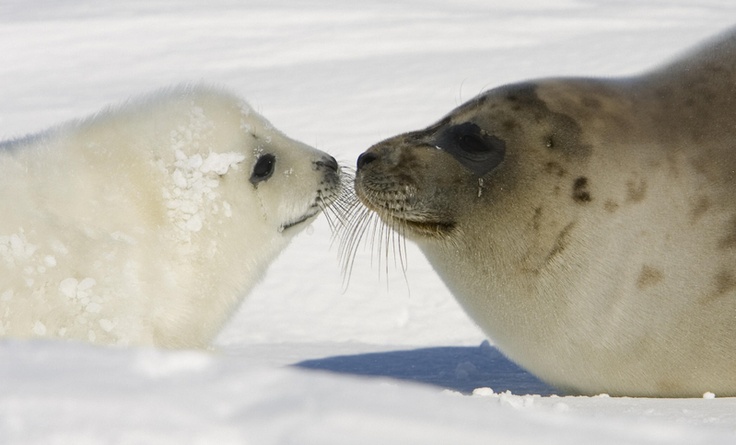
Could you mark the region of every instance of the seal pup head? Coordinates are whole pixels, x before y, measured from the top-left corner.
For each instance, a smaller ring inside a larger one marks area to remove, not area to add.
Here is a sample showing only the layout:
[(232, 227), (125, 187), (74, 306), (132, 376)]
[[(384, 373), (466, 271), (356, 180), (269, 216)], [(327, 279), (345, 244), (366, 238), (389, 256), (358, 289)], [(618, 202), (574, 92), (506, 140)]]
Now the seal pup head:
[[(198, 86), (193, 88), (183, 87), (154, 97), (153, 102), (164, 109), (157, 110), (156, 137), (171, 128), (173, 137), (161, 143), (155, 154), (161, 158), (168, 226), (161, 230), (173, 233), (178, 259), (171, 260), (200, 264), (197, 268), (182, 266), (176, 275), (177, 286), (188, 288), (187, 292), (199, 293), (210, 301), (197, 303), (195, 315), (187, 304), (169, 311), (156, 323), (158, 330), (156, 344), (206, 344), (218, 331), (250, 289), (263, 277), (266, 269), (296, 234), (302, 231), (321, 213), (338, 200), (345, 176), (335, 159), (328, 154), (287, 136), (240, 98), (214, 88)], [(167, 119), (172, 119), (170, 126), (164, 126)]]
[(269, 126), (248, 126), (249, 137), (253, 139), (249, 145), (252, 149), (252, 155), (246, 158), (249, 175), (248, 180), (254, 191), (253, 195), (258, 204), (253, 207), (262, 210), (262, 216), (274, 229), (285, 237), (291, 237), (307, 226), (321, 211), (326, 209), (337, 200), (341, 190), (341, 170), (337, 162), (332, 156), (297, 141), (288, 138), (273, 128)]
[[(178, 165), (194, 162), (201, 172), (227, 184), (234, 182), (244, 189), (253, 191), (238, 195), (239, 207), (250, 216), (267, 223), (247, 224), (280, 233), (280, 237), (289, 238), (304, 228), (323, 210), (328, 208), (340, 195), (342, 175), (341, 168), (332, 156), (285, 135), (244, 101), (226, 92), (213, 88), (199, 86), (195, 87), (181, 87), (165, 93), (168, 99), (162, 100), (160, 95), (154, 95), (153, 100), (171, 108), (164, 114), (188, 113), (188, 127), (181, 140), (168, 150), (163, 146), (160, 155), (165, 159), (173, 154), (180, 159), (168, 160)], [(231, 173), (228, 166), (237, 167)]]

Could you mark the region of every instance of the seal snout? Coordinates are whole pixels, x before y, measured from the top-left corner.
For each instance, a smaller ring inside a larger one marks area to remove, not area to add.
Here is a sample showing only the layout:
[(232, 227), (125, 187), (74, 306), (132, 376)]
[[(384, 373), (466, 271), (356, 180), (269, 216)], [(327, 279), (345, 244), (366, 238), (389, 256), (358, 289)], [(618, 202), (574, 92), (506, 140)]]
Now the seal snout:
[(358, 158), (357, 163), (357, 169), (359, 170), (368, 164), (378, 159), (378, 155), (375, 153), (367, 151), (367, 152), (362, 153)]
[(402, 136), (386, 140), (370, 147), (357, 158), (357, 170), (359, 173), (371, 166), (371, 169), (383, 169), (404, 168), (406, 163), (410, 161), (413, 157), (412, 151), (417, 145), (411, 141), (407, 141), (406, 136)]
[(339, 165), (335, 158), (329, 155), (325, 155), (319, 160), (314, 163), (319, 168), (326, 169), (333, 172), (338, 172), (339, 168)]

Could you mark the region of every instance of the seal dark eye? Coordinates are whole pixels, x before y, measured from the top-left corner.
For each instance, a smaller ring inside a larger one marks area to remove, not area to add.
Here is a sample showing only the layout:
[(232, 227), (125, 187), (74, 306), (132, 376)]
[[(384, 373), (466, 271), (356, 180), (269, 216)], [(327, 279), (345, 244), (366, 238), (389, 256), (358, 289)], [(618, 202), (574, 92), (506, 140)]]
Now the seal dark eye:
[(458, 143), (461, 149), (469, 153), (482, 153), (490, 150), (489, 145), (485, 144), (483, 140), (479, 135), (475, 134), (467, 134), (465, 135), (460, 135), (458, 138)]
[(471, 122), (451, 126), (438, 134), (436, 141), (437, 147), (449, 153), (464, 166), (479, 176), (483, 176), (501, 163), (505, 154), (505, 142), (501, 139), (485, 132), (477, 125)]
[(265, 154), (260, 156), (256, 162), (251, 176), (250, 178), (250, 182), (255, 185), (260, 182), (267, 180), (273, 173), (276, 160), (275, 156), (272, 154)]

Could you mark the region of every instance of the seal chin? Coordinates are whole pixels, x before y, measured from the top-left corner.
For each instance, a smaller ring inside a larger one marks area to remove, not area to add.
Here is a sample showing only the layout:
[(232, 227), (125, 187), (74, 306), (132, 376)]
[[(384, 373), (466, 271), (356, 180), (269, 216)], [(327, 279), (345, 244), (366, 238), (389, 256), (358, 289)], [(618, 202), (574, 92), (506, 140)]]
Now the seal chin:
[(323, 190), (318, 190), (316, 198), (303, 215), (298, 217), (283, 224), (278, 229), (279, 232), (283, 232), (310, 220), (324, 210), (329, 210), (331, 205), (340, 199), (343, 190), (338, 171), (328, 174), (326, 180), (331, 186)]
[(315, 204), (309, 208), (308, 212), (301, 216), (293, 220), (291, 220), (281, 225), (278, 230), (279, 232), (283, 232), (287, 231), (308, 221), (319, 214), (321, 210), (321, 208)]

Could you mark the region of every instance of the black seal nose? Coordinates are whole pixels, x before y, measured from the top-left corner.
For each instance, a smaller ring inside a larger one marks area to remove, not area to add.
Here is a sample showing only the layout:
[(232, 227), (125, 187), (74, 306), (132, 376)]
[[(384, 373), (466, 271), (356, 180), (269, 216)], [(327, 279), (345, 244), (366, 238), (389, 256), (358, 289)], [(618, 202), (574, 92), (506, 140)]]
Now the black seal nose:
[(318, 167), (325, 167), (330, 170), (336, 172), (339, 170), (339, 166), (335, 158), (331, 156), (327, 155), (328, 156), (325, 156), (320, 160), (315, 163)]
[(378, 155), (374, 153), (370, 152), (364, 152), (358, 157), (357, 164), (357, 169), (361, 169), (362, 168), (366, 165), (378, 159)]

